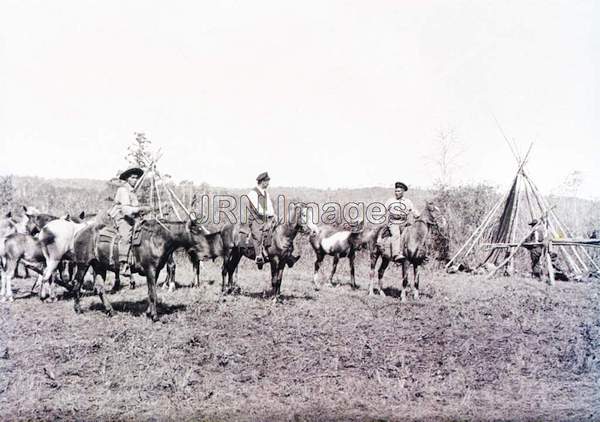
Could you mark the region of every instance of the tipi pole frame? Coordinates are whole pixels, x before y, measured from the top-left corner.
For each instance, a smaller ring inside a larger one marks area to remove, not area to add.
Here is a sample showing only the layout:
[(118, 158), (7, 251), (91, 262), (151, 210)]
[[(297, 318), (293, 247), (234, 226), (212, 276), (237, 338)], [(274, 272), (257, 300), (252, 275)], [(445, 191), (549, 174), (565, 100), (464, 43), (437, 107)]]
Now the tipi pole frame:
[[(471, 235), (459, 250), (446, 265), (446, 268), (450, 267), (455, 260), (460, 256), (467, 256), (470, 251), (488, 226), (489, 222), (500, 206), (506, 199), (506, 195), (501, 198), (486, 216), (482, 222)], [(462, 254), (463, 251), (470, 243), (471, 245), (466, 253)], [(473, 240), (476, 235), (478, 237)]]
[[(560, 220), (551, 208), (550, 210), (550, 215), (555, 221), (561, 231), (563, 231), (565, 235), (570, 236), (570, 232), (564, 224)], [(548, 205), (544, 198), (541, 196), (537, 187), (533, 181), (529, 178), (527, 174), (524, 173), (524, 175), (533, 188), (535, 193), (539, 196), (543, 204), (548, 208)], [(579, 255), (576, 249), (571, 251), (575, 256), (580, 265), (582, 266), (585, 271), (589, 271), (589, 267), (587, 266)], [(597, 270), (600, 270), (597, 265), (593, 263)], [(580, 273), (584, 272), (580, 269)], [(586, 254), (588, 253), (584, 251)]]

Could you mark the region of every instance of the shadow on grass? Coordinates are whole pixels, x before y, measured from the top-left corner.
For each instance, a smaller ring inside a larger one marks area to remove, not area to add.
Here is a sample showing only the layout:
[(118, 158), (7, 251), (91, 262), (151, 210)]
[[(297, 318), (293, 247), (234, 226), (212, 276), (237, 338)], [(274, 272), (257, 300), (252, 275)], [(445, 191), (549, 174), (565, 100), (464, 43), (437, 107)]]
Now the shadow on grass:
[[(401, 294), (401, 290), (397, 288), (393, 287), (385, 287), (387, 288), (383, 288), (384, 293), (389, 297), (396, 298), (400, 298)], [(419, 297), (422, 298), (428, 298), (430, 299), (434, 297), (429, 293), (423, 293), (420, 289), (419, 293)], [(412, 299), (413, 289), (414, 288), (410, 287), (406, 290), (406, 293), (407, 299)]]
[[(139, 316), (145, 314), (148, 304), (147, 299), (142, 299), (134, 302), (130, 301), (119, 301), (111, 302), (114, 311), (124, 313), (128, 313), (134, 316)], [(187, 305), (179, 304), (171, 305), (159, 302), (157, 308), (159, 315), (169, 315), (186, 309)], [(90, 305), (89, 310), (98, 311), (104, 312), (105, 308), (101, 302), (95, 302)]]
[[(268, 301), (272, 301), (274, 297), (270, 291), (262, 292), (249, 292), (241, 290), (237, 293), (226, 295), (229, 296), (242, 296), (251, 298), (256, 299)], [(282, 302), (293, 300), (302, 300), (313, 301), (317, 299), (314, 296), (304, 295), (295, 295), (293, 294), (289, 295), (281, 294), (278, 299)]]

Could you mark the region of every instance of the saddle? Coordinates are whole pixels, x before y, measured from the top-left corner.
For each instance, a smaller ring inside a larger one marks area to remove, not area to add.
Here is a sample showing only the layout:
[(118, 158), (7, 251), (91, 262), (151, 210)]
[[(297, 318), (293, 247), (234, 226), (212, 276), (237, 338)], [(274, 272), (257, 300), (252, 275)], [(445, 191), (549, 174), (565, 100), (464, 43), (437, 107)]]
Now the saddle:
[[(120, 236), (117, 229), (112, 226), (108, 225), (99, 229), (95, 243), (94, 252), (95, 258), (101, 261), (105, 251), (108, 251), (107, 261), (108, 261), (110, 265), (118, 266), (119, 250), (118, 251)], [(107, 248), (104, 248), (105, 244)]]
[[(268, 248), (272, 243), (273, 234), (275, 229), (275, 224), (265, 224), (262, 228), (262, 243), (264, 248)], [(250, 229), (249, 225), (244, 224), (240, 226), (239, 231), (240, 241), (244, 240), (243, 241), (248, 244), (252, 244), (252, 233)]]

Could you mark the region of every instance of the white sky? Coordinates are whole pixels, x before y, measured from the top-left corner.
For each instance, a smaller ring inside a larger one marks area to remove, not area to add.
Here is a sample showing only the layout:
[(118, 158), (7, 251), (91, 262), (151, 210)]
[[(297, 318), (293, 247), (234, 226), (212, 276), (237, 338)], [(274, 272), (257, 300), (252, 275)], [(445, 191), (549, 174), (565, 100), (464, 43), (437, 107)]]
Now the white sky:
[(110, 178), (124, 164), (123, 157), (135, 131), (142, 131), (165, 152), (159, 166), (177, 180), (189, 179), (221, 186), (250, 186), (258, 173), (268, 169), (274, 186), (355, 187), (392, 184), (397, 178), (411, 185), (429, 186), (438, 174), (430, 159), (439, 128), (453, 127), (463, 150), (455, 182), (483, 181), (506, 186), (515, 169), (515, 162), (490, 113), (494, 113), (509, 136), (524, 150), (534, 141), (529, 171), (545, 193), (555, 192), (571, 171), (582, 171), (584, 180), (578, 195), (600, 198), (600, 2), (580, 1), (185, 1), (0, 1), (0, 173), (52, 177)]

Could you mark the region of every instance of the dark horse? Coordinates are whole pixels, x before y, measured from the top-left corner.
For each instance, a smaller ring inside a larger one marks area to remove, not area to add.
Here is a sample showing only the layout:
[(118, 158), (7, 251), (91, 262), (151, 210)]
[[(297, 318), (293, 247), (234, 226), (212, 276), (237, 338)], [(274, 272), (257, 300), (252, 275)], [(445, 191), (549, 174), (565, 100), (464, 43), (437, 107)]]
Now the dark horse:
[[(419, 295), (419, 267), (427, 261), (427, 245), (429, 240), (431, 227), (436, 226), (442, 221), (439, 208), (431, 202), (427, 202), (424, 210), (418, 218), (401, 233), (401, 248), (404, 258), (401, 262), (402, 268), (402, 284), (400, 295), (402, 301), (406, 300), (406, 289), (409, 283), (408, 276), (408, 267), (412, 264), (414, 285), (413, 296), (416, 300)], [(378, 285), (379, 295), (385, 296), (380, 282), (391, 260), (390, 242), (392, 237), (383, 237), (387, 226), (380, 226), (372, 230), (368, 235), (367, 246), (370, 252), (371, 273), (370, 277), (369, 296), (374, 294), (374, 274), (377, 261), (381, 256), (381, 262), (378, 272)]]
[[(307, 218), (306, 209), (302, 204), (297, 204), (290, 210), (287, 221), (276, 222), (272, 230), (272, 236), (270, 244), (265, 249), (268, 255), (268, 260), (271, 270), (271, 279), (272, 289), (271, 293), (276, 301), (280, 297), (283, 272), (286, 264), (291, 267), (300, 257), (293, 255), (294, 241), (297, 233), (307, 231)], [(255, 260), (255, 254), (253, 246), (249, 236), (249, 231), (247, 226), (239, 224), (229, 224), (223, 227), (220, 232), (224, 251), (224, 258), (222, 274), (223, 278), (222, 291), (232, 292), (236, 287), (233, 281), (233, 275), (242, 256)], [(227, 288), (225, 282), (226, 274), (228, 278)]]
[[(205, 232), (203, 227), (195, 219), (187, 222), (161, 222), (149, 220), (142, 223), (139, 235), (139, 244), (133, 245), (131, 251), (134, 263), (131, 267), (132, 273), (137, 273), (146, 277), (148, 289), (148, 303), (147, 315), (154, 321), (158, 321), (156, 282), (161, 270), (170, 259), (174, 251), (179, 248), (190, 248), (197, 245)], [(84, 276), (89, 266), (104, 280), (108, 269), (118, 275), (118, 242), (110, 241), (110, 234), (108, 237), (109, 241), (99, 241), (105, 226), (101, 225), (90, 225), (79, 232), (75, 238), (74, 245), (74, 260), (77, 264), (76, 282), (74, 289), (75, 297), (74, 308), (77, 313), (81, 312), (80, 303), (80, 291)], [(112, 315), (112, 308), (103, 291), (103, 283), (94, 283), (108, 315)]]

